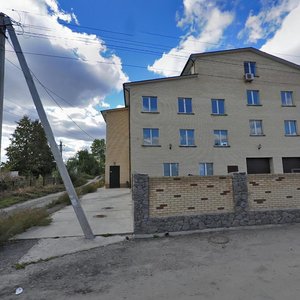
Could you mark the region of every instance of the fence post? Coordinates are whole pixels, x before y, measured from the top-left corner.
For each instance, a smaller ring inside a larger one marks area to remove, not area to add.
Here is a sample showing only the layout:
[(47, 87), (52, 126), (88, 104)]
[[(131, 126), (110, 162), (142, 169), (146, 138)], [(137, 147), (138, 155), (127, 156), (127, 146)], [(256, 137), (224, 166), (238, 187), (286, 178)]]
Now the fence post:
[(240, 213), (247, 212), (249, 208), (248, 199), (247, 174), (243, 173), (234, 173), (232, 178), (233, 188), (234, 208), (236, 213)]
[(146, 223), (149, 218), (149, 176), (145, 174), (134, 174), (133, 179), (132, 196), (134, 204), (134, 232), (142, 232), (143, 225)]

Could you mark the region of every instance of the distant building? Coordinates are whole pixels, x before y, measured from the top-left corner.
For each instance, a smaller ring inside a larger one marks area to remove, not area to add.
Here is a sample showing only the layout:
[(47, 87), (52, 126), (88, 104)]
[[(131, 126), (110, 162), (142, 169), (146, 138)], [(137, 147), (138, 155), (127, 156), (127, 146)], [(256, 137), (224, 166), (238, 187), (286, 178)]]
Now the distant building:
[(124, 84), (125, 108), (108, 110), (102, 112), (107, 124), (107, 155), (106, 180), (107, 186), (115, 186), (110, 182), (114, 181), (124, 186), (134, 172), (145, 173), (151, 176), (223, 175), (231, 172), (264, 173), (287, 173), (300, 171), (300, 139), (298, 126), (300, 119), (300, 66), (253, 48), (238, 49), (194, 54), (190, 56), (180, 76), (133, 82)]

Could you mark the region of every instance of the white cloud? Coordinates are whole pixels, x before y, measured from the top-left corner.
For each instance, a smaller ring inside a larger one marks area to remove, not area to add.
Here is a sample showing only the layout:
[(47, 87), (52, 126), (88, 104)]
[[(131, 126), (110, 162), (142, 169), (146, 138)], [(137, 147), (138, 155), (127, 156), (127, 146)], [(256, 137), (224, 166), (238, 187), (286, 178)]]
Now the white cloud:
[[(107, 108), (111, 105), (103, 100), (111, 91), (121, 91), (123, 82), (130, 80), (122, 69), (122, 61), (117, 55), (111, 54), (101, 37), (91, 34), (75, 32), (58, 21), (73, 22), (78, 23), (76, 12), (65, 12), (60, 8), (57, 0), (4, 0), (0, 0), (0, 7), (6, 7), (1, 10), (18, 22), (23, 23), (23, 29), (15, 26), (21, 46), (25, 54), (29, 67), (44, 85), (62, 98), (52, 95), (55, 99), (74, 120), (90, 134), (96, 138), (103, 138), (105, 133), (105, 126), (100, 112), (92, 107), (96, 105)], [(3, 133), (4, 139), (1, 153), (3, 162), (3, 149), (8, 146), (7, 141), (15, 126), (14, 121), (19, 120), (25, 113), (34, 119), (37, 115), (25, 82), (22, 72), (6, 60), (5, 79), (5, 107), (4, 124), (11, 124), (11, 131), (7, 130)], [(72, 139), (75, 145), (90, 143), (90, 139), (76, 127), (58, 107), (54, 108), (54, 104), (42, 87), (36, 84), (47, 112), (55, 135), (62, 139)], [(6, 58), (17, 65), (19, 65), (10, 45), (6, 42)], [(75, 59), (67, 59), (58, 57), (69, 57)], [(37, 54), (45, 54), (51, 56), (42, 56)], [(38, 55), (31, 55), (27, 53), (35, 53)], [(14, 8), (15, 12), (7, 8)]]
[(276, 1), (270, 0), (262, 1), (262, 7), (260, 11), (255, 15), (251, 10), (245, 24), (245, 28), (239, 32), (239, 38), (242, 38), (243, 36), (247, 36), (247, 41), (251, 43), (256, 43), (258, 40), (266, 38), (271, 34), (277, 31), (280, 27), (282, 22), (286, 15), (298, 6), (300, 2), (299, 0), (282, 0)]
[(117, 108), (124, 108), (126, 106), (122, 105), (117, 105), (116, 109)]
[(227, 11), (222, 11), (217, 5), (217, 1), (193, 0), (184, 0), (184, 13), (182, 18), (178, 18), (177, 25), (184, 29), (188, 29), (188, 33), (183, 37), (181, 39), (178, 45), (167, 53), (164, 53), (161, 58), (157, 59), (152, 66), (148, 66), (148, 70), (152, 71), (158, 74), (166, 76), (171, 76), (178, 75), (184, 66), (187, 58), (191, 53), (202, 52), (216, 46), (222, 39), (224, 31), (234, 20), (234, 13)]
[(285, 18), (282, 23), (281, 28), (276, 32), (274, 36), (265, 43), (261, 48), (261, 50), (275, 55), (294, 62), (295, 63), (300, 64), (300, 59), (299, 55), (300, 51), (300, 40), (297, 38), (299, 34), (300, 22), (300, 2), (297, 7), (292, 10)]

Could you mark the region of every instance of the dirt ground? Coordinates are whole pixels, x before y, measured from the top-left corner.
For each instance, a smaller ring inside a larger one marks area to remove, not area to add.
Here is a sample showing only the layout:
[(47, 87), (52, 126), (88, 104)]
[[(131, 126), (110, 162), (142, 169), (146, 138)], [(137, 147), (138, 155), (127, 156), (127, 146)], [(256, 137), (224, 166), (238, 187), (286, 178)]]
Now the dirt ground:
[[(116, 300), (120, 299), (137, 300), (164, 299), (226, 299), (230, 300), (241, 299), (278, 299), (300, 299), (300, 224), (281, 227), (196, 234), (182, 236), (133, 240), (94, 249), (30, 265), (19, 271), (11, 267), (35, 241), (21, 241), (0, 248), (0, 299), (87, 299)], [(19, 296), (15, 295), (16, 287), (21, 287), (25, 290)]]

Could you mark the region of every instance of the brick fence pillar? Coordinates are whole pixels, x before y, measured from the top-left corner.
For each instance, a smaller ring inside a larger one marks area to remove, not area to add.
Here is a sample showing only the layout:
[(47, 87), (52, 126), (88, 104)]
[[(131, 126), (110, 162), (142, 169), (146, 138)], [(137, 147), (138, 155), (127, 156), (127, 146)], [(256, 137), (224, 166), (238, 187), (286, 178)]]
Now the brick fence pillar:
[(245, 173), (234, 173), (233, 176), (232, 180), (233, 186), (233, 196), (235, 213), (238, 214), (245, 212), (247, 212), (249, 209), (248, 196), (247, 177)]
[(147, 224), (146, 223), (149, 218), (149, 176), (144, 174), (135, 174), (134, 173), (133, 178), (132, 197), (134, 205), (134, 232), (142, 232), (143, 225)]

